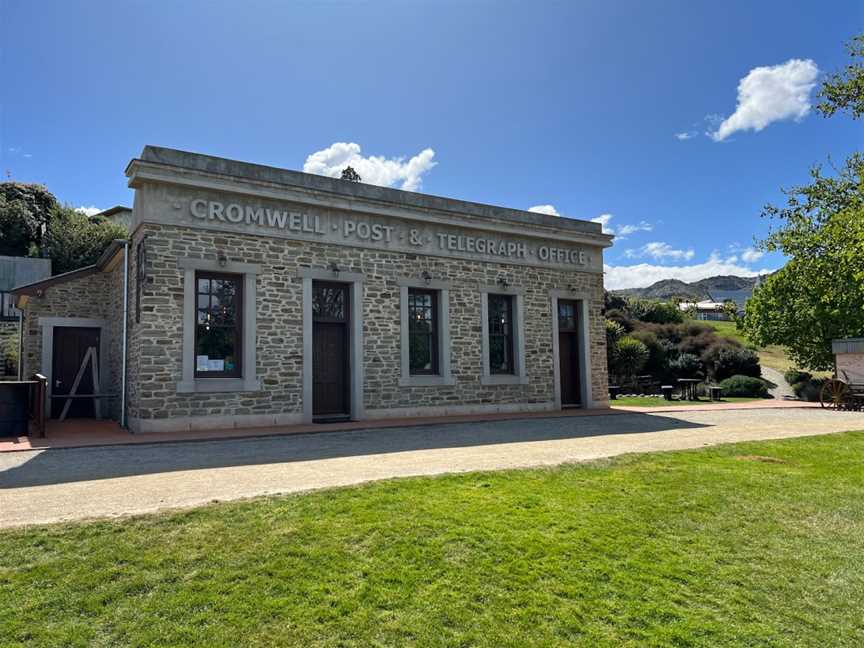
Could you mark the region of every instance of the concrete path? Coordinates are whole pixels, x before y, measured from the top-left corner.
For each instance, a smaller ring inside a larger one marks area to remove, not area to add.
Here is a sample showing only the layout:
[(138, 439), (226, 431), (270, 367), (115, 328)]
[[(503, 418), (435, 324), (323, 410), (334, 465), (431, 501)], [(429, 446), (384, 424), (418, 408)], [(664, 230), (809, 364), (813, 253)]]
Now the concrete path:
[(765, 409), (660, 413), (622, 413), (600, 416), (499, 421), (233, 440), (27, 451), (0, 455), (0, 527), (151, 512), (167, 508), (188, 507), (223, 500), (355, 484), (385, 478), (548, 465), (606, 457), (626, 453), (696, 448), (720, 443), (814, 435), (849, 430), (864, 430), (864, 413), (832, 412), (819, 409)]
[(775, 387), (768, 389), (774, 399), (783, 399), (784, 397), (795, 398), (794, 390), (789, 386), (781, 372), (777, 370), (762, 365), (761, 370), (762, 378), (772, 383)]

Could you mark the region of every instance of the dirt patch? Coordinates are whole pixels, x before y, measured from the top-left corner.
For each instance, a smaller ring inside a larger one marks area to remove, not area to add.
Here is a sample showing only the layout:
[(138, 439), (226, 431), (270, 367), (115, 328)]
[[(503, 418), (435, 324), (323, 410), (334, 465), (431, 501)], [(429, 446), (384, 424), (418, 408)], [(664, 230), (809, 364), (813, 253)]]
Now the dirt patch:
[(784, 460), (779, 458), (767, 456), (753, 455), (741, 455), (736, 457), (737, 460), (746, 461), (753, 461), (757, 462), (779, 464), (783, 464), (788, 463)]

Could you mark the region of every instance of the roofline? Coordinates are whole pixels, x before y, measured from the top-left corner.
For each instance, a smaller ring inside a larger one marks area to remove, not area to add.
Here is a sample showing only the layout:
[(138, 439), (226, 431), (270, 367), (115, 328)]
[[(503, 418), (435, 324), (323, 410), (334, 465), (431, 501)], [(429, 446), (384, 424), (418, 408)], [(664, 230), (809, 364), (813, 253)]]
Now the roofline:
[(110, 217), (117, 213), (125, 211), (131, 212), (132, 208), (120, 205), (115, 206), (107, 209), (95, 214), (95, 216)]
[(71, 280), (93, 274), (99, 271), (98, 265), (94, 264), (80, 268), (53, 276), (45, 279), (15, 287), (9, 292), (18, 297), (26, 295), (37, 295), (49, 287), (58, 284), (64, 283)]
[(150, 165), (182, 169), (212, 176), (231, 177), (254, 183), (276, 185), (308, 191), (327, 193), (354, 200), (364, 200), (387, 203), (399, 207), (442, 211), (485, 220), (498, 219), (523, 226), (534, 225), (572, 234), (585, 234), (597, 239), (596, 244), (607, 248), (615, 237), (603, 233), (601, 224), (588, 220), (555, 216), (505, 207), (438, 196), (334, 178), (274, 167), (168, 148), (145, 145), (139, 158), (133, 158), (126, 167), (125, 173), (130, 179), (130, 186), (134, 186), (135, 167)]
[(109, 266), (118, 253), (125, 248), (127, 242), (123, 239), (113, 239), (94, 264), (56, 275), (45, 279), (15, 287), (9, 292), (17, 298), (16, 303), (20, 302), (22, 297), (31, 296), (40, 296), (50, 287), (103, 271)]

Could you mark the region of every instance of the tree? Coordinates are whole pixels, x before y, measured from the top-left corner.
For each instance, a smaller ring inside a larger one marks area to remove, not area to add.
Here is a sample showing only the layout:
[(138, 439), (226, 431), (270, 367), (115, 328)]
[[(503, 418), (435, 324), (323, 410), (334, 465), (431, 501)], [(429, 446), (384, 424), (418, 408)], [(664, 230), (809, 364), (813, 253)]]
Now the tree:
[[(864, 335), (864, 160), (860, 153), (854, 153), (834, 176), (826, 176), (818, 166), (811, 170), (811, 184), (786, 190), (787, 202), (785, 207), (767, 206), (762, 215), (778, 222), (761, 245), (764, 250), (781, 252), (790, 259), (783, 268), (766, 279), (754, 292), (747, 304), (742, 326), (750, 340), (757, 345), (778, 344), (787, 347), (794, 362), (800, 366), (814, 370), (830, 370), (833, 365), (831, 339)], [(861, 117), (864, 80), (864, 65), (854, 61), (847, 69), (847, 78), (836, 75), (823, 84), (820, 94), (826, 100), (818, 107), (827, 117), (839, 110), (851, 109), (853, 119)], [(864, 36), (858, 36), (850, 46), (853, 56), (864, 57)]]
[(36, 184), (27, 184), (15, 182), (2, 182), (0, 186), (0, 254), (11, 256), (37, 256), (42, 247), (45, 233), (53, 211), (58, 205), (55, 197), (43, 186)]
[(52, 267), (55, 274), (66, 272), (95, 263), (111, 241), (118, 238), (124, 239), (129, 235), (123, 227), (104, 218), (92, 218), (69, 207), (57, 207), (53, 213), (46, 232), (44, 248), (47, 256), (52, 259)]
[(816, 108), (825, 116), (829, 117), (839, 110), (849, 110), (854, 120), (861, 117), (864, 112), (864, 65), (854, 59), (864, 59), (864, 34), (855, 37), (847, 44), (847, 48), (853, 60), (846, 68), (845, 73), (835, 73), (823, 83), (818, 95), (824, 99)]
[(341, 173), (341, 179), (356, 182), (360, 182), (362, 179), (360, 175), (351, 166), (347, 166)]
[(643, 369), (649, 358), (649, 351), (643, 343), (631, 337), (624, 337), (618, 340), (614, 360), (615, 373), (620, 377), (626, 379), (632, 379)]

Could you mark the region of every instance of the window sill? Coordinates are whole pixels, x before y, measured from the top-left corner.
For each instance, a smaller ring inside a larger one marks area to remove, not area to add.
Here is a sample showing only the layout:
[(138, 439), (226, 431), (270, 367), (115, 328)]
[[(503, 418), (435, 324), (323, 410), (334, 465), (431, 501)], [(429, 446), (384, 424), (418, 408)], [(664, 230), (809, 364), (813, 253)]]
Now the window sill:
[(527, 375), (503, 374), (490, 374), (486, 375), (481, 375), (481, 385), (522, 385), (529, 383)]
[(177, 383), (177, 393), (206, 393), (253, 392), (261, 390), (260, 382), (256, 379), (232, 378), (197, 378), (192, 381), (182, 381)]
[(456, 384), (455, 376), (450, 375), (415, 375), (411, 376), (404, 376), (399, 379), (399, 387), (405, 387), (441, 386), (451, 386)]

